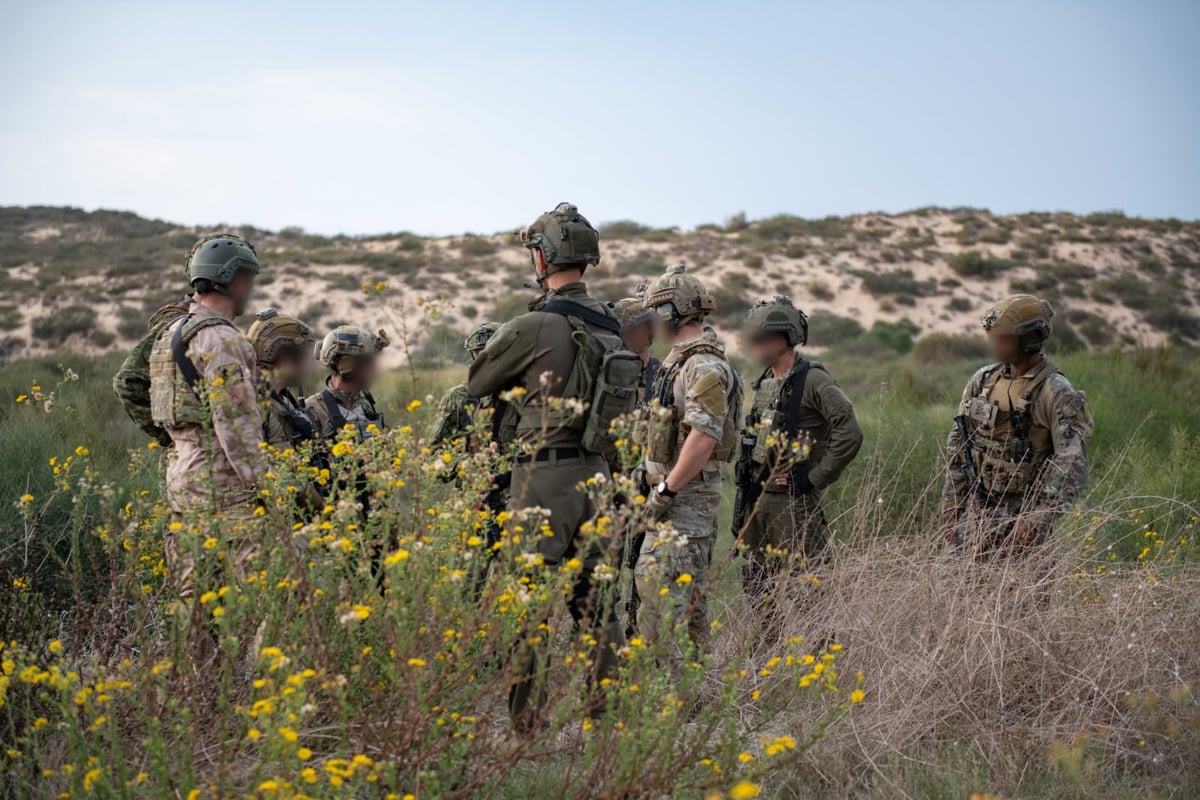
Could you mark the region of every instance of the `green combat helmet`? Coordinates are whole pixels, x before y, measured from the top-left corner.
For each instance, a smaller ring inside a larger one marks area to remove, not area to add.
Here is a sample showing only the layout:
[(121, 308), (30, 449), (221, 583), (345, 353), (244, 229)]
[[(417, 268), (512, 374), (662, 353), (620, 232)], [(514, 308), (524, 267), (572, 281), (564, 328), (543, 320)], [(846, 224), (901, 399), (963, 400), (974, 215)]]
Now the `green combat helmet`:
[(488, 322), (478, 326), (469, 334), (464, 343), (464, 347), (473, 357), (484, 349), (489, 341), (501, 327), (500, 323)]
[(744, 324), (747, 331), (759, 330), (784, 334), (790, 347), (807, 344), (809, 326), (806, 314), (801, 310), (795, 307), (790, 298), (784, 295), (775, 295), (772, 300), (757, 302), (746, 315)]
[(1027, 294), (1014, 294), (1003, 299), (986, 314), (981, 322), (981, 327), (991, 336), (1012, 335), (1018, 337), (1018, 345), (1022, 353), (1033, 355), (1040, 352), (1052, 331), (1052, 319), (1055, 312), (1050, 303)]
[(628, 297), (617, 301), (612, 306), (613, 312), (623, 332), (628, 331), (639, 326), (653, 321), (653, 312), (644, 307), (642, 297)]
[(600, 262), (599, 234), (586, 218), (581, 215), (575, 205), (564, 202), (559, 204), (552, 210), (541, 215), (525, 229), (519, 230), (517, 234), (526, 248), (539, 250), (549, 268), (547, 275), (567, 269), (578, 269), (582, 271)]
[(197, 281), (204, 280), (216, 286), (228, 286), (233, 280), (239, 270), (247, 270), (257, 275), (260, 271), (260, 265), (253, 245), (244, 239), (228, 234), (215, 234), (202, 239), (195, 244), (189, 253), (185, 263), (186, 272), (190, 285), (196, 286)]
[(314, 356), (330, 370), (344, 376), (352, 372), (360, 363), (373, 359), (391, 343), (386, 331), (380, 329), (376, 335), (364, 328), (353, 326), (340, 326), (331, 331), (315, 349)]
[(254, 347), (258, 364), (262, 366), (274, 366), (284, 348), (305, 349), (314, 343), (315, 339), (311, 327), (295, 317), (282, 314), (275, 308), (268, 308), (258, 312), (247, 333), (247, 337)]
[(677, 264), (667, 268), (664, 274), (657, 279), (649, 288), (643, 301), (643, 307), (670, 319), (677, 326), (688, 320), (702, 321), (709, 314), (715, 310), (715, 302), (712, 296), (698, 279), (687, 272), (685, 264)]

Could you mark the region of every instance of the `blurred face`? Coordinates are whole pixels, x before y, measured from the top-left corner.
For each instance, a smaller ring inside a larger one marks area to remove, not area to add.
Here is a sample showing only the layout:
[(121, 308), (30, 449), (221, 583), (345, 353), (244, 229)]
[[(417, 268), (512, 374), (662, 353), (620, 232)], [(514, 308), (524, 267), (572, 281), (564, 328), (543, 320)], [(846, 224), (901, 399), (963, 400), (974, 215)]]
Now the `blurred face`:
[(649, 348), (653, 341), (653, 322), (648, 321), (643, 323), (622, 331), (622, 337), (627, 348), (634, 353), (640, 353)]
[(674, 308), (672, 304), (669, 303), (657, 306), (652, 309), (654, 313), (653, 328), (655, 334), (663, 338), (664, 341), (670, 342), (674, 340), (676, 329), (674, 318)]
[(1011, 364), (1020, 361), (1021, 355), (1019, 351), (1018, 339), (1017, 335), (989, 335), (989, 347), (996, 361), (1006, 364)]
[(756, 330), (745, 337), (746, 354), (759, 366), (764, 368), (772, 366), (779, 357), (790, 350), (786, 337), (778, 333)]
[(234, 301), (234, 317), (240, 316), (246, 312), (255, 280), (254, 273), (244, 270), (239, 270), (235, 275), (227, 290), (229, 297)]
[(304, 348), (290, 347), (282, 350), (273, 368), (273, 374), (277, 383), (286, 386), (298, 386), (303, 384), (311, 363), (310, 355)]
[(354, 371), (351, 376), (355, 383), (363, 389), (368, 388), (374, 383), (379, 374), (380, 369), (377, 359), (371, 358), (361, 363)]

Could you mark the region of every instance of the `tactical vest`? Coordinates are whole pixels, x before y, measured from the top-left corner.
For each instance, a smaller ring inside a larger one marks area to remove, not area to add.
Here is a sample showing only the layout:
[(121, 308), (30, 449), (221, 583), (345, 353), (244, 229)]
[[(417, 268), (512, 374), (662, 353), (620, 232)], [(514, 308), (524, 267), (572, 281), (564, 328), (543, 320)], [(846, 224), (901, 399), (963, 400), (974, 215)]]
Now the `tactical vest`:
[(156, 340), (150, 356), (150, 396), (151, 412), (154, 423), (166, 428), (177, 428), (208, 423), (210, 419), (208, 400), (201, 394), (208, 388), (202, 385), (201, 374), (187, 353), (191, 340), (203, 329), (216, 326), (227, 326), (237, 331), (233, 322), (220, 315), (208, 315), (198, 318), (190, 313), (178, 326), (167, 328)]
[(1005, 377), (1003, 367), (997, 366), (984, 374), (978, 393), (965, 403), (963, 413), (971, 423), (970, 447), (974, 450), (982, 489), (990, 496), (1011, 496), (1026, 493), (1037, 478), (1041, 467), (1051, 454), (1052, 440), (1050, 430), (1032, 425), (1031, 406), (1038, 393), (1052, 376), (1061, 372), (1049, 359), (1044, 359), (1031, 373), (1011, 379)]
[[(611, 317), (572, 300), (552, 300), (538, 307), (537, 311), (562, 315), (571, 327), (571, 338), (576, 346), (576, 356), (562, 389), (561, 399), (537, 404), (525, 404), (520, 408), (517, 428), (519, 432), (579, 430), (583, 449), (605, 455), (615, 450), (615, 438), (611, 432), (613, 422), (637, 408), (638, 385), (643, 369), (641, 359), (626, 348), (620, 334), (619, 323)], [(561, 401), (584, 401), (582, 404)]]
[[(272, 408), (276, 410), (284, 421), (284, 427), (288, 434), (291, 446), (296, 447), (306, 442), (316, 438), (316, 427), (311, 417), (295, 399), (286, 388), (283, 392), (271, 391)], [(264, 440), (270, 441), (269, 431), (265, 430), (268, 424), (264, 422)]]
[(727, 394), (727, 409), (720, 438), (710, 459), (714, 461), (730, 461), (735, 455), (738, 442), (738, 427), (743, 398), (743, 390), (736, 371), (729, 365), (723, 347), (699, 337), (680, 353), (676, 361), (665, 365), (659, 370), (651, 396), (651, 404), (643, 412), (648, 416), (646, 440), (644, 447), (647, 460), (665, 464), (673, 463), (690, 430), (682, 424), (677, 406), (676, 383), (682, 368), (690, 358), (702, 354), (718, 355), (730, 368), (731, 384)]
[[(358, 432), (358, 437), (360, 441), (372, 438), (375, 434), (369, 429), (373, 424), (376, 428), (383, 429), (387, 427), (382, 415), (377, 412), (374, 398), (370, 392), (364, 390), (362, 394), (363, 404), (363, 411), (367, 422), (356, 422), (355, 426)], [(335, 437), (347, 424), (347, 420), (336, 397), (327, 386), (320, 393), (320, 397), (329, 415), (331, 430), (331, 437)]]
[(798, 359), (793, 368), (783, 379), (775, 380), (772, 369), (768, 367), (754, 384), (756, 392), (752, 410), (746, 419), (747, 426), (742, 435), (743, 445), (751, 448), (749, 455), (750, 461), (758, 467), (766, 466), (772, 450), (769, 440), (780, 433), (793, 441), (799, 433), (799, 412), (809, 372), (813, 366), (808, 360)]

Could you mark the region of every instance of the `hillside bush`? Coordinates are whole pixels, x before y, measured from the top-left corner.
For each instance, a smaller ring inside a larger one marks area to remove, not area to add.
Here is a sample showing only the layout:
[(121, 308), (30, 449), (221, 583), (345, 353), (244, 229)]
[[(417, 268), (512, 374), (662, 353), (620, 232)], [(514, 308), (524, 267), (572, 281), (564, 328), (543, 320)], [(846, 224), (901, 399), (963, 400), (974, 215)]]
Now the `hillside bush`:
[(950, 263), (952, 270), (957, 274), (963, 277), (993, 279), (1014, 266), (1010, 260), (987, 256), (976, 250), (967, 250), (956, 255)]
[(878, 320), (862, 335), (868, 340), (877, 342), (899, 353), (906, 353), (912, 350), (914, 346), (913, 337), (920, 332), (920, 327), (906, 318), (896, 323)]
[(946, 362), (966, 360), (982, 361), (990, 357), (990, 353), (986, 339), (977, 335), (961, 335), (941, 333), (930, 333), (918, 339), (912, 349), (912, 356), (919, 362)]
[(866, 291), (877, 297), (896, 296), (921, 297), (936, 293), (937, 289), (936, 281), (928, 280), (918, 280), (910, 269), (886, 271), (851, 270), (850, 274), (860, 278)]
[(31, 324), (31, 331), (35, 339), (48, 346), (59, 346), (70, 337), (74, 335), (88, 335), (96, 325), (96, 312), (93, 307), (82, 305), (70, 305), (52, 313), (35, 318)]
[(813, 346), (824, 347), (836, 346), (859, 338), (864, 332), (863, 326), (856, 319), (830, 313), (828, 314), (815, 314), (810, 319), (810, 342)]

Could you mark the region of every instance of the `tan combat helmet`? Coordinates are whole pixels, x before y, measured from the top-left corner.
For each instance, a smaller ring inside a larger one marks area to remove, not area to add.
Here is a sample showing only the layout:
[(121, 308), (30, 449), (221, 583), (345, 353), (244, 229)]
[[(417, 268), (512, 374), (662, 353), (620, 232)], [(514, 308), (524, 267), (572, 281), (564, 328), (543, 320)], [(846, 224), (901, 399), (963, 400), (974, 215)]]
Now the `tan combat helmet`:
[(464, 348), (474, 357), (485, 348), (488, 342), (502, 326), (498, 323), (492, 322), (488, 322), (479, 325), (469, 334), (464, 343)]
[(759, 301), (747, 314), (744, 324), (744, 332), (752, 337), (756, 331), (784, 334), (790, 347), (807, 344), (809, 326), (807, 317), (803, 311), (795, 307), (790, 298), (783, 295), (775, 295), (771, 301)]
[(654, 311), (662, 318), (670, 319), (673, 324), (678, 325), (690, 320), (701, 321), (715, 310), (715, 302), (712, 296), (698, 279), (688, 273), (684, 264), (677, 264), (667, 268), (664, 274), (654, 281), (649, 288), (643, 300), (643, 307)]
[(981, 327), (991, 336), (999, 336), (1010, 335), (1018, 337), (1018, 344), (1022, 353), (1033, 355), (1040, 352), (1045, 342), (1051, 335), (1054, 310), (1049, 302), (1027, 294), (1014, 294), (1003, 299), (986, 314), (981, 322)]
[(262, 366), (270, 366), (275, 364), (285, 349), (306, 349), (316, 341), (312, 329), (306, 324), (295, 317), (282, 314), (275, 308), (267, 308), (258, 312), (247, 333), (248, 338), (254, 347), (258, 364)]
[(612, 303), (612, 310), (623, 332), (631, 330), (641, 325), (653, 322), (653, 313), (644, 307), (642, 297), (627, 297)]
[(343, 376), (353, 371), (359, 364), (373, 359), (391, 343), (386, 331), (380, 329), (376, 335), (364, 328), (353, 326), (340, 326), (331, 331), (315, 349), (316, 358), (331, 371)]

